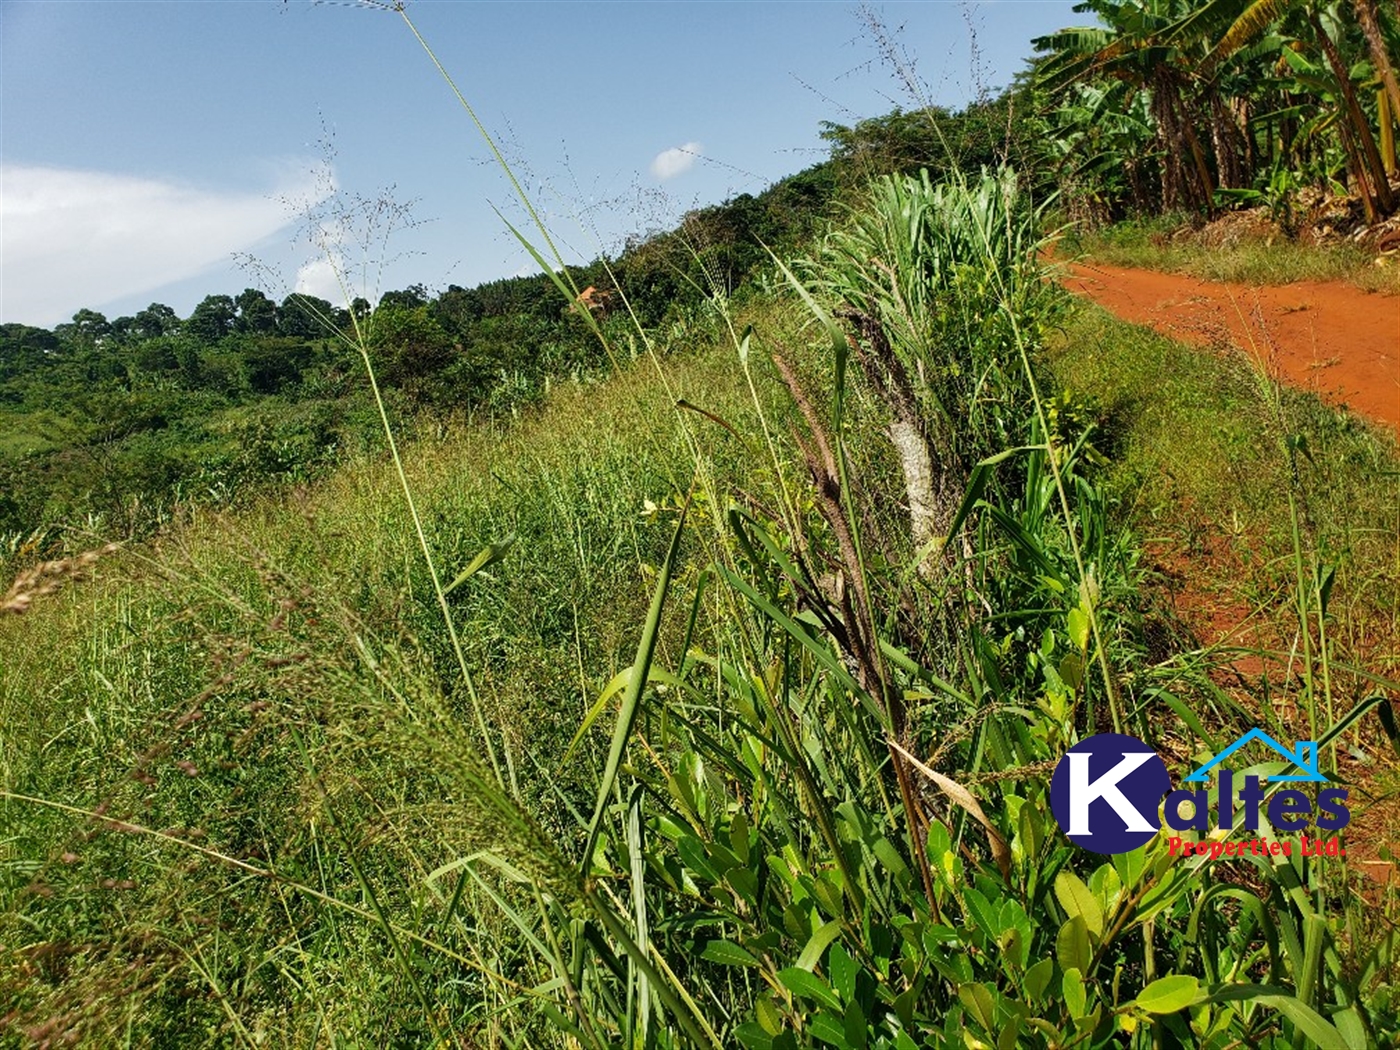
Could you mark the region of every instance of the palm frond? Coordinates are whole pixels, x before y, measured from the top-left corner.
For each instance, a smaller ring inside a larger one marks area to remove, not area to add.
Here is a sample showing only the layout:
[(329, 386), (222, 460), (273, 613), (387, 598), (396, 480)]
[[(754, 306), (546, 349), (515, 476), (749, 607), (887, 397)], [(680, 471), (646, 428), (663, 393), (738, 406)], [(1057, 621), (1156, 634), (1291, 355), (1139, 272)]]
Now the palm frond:
[(1213, 70), (1218, 64), (1245, 47), (1282, 20), (1298, 6), (1298, 0), (1254, 0), (1236, 19), (1216, 43), (1202, 64), (1202, 71)]

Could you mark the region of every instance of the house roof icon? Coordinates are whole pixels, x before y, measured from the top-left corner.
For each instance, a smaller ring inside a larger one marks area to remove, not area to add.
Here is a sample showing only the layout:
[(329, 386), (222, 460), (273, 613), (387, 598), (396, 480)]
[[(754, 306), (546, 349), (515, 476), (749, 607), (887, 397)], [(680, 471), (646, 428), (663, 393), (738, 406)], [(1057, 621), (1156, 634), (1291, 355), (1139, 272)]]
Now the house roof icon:
[(1206, 782), (1211, 771), (1232, 755), (1250, 743), (1257, 740), (1264, 743), (1303, 772), (1296, 774), (1277, 774), (1266, 779), (1275, 781), (1327, 782), (1328, 778), (1318, 770), (1318, 744), (1313, 741), (1298, 741), (1295, 750), (1291, 750), (1276, 741), (1258, 727), (1243, 735), (1208, 762), (1194, 770), (1191, 774), (1184, 778), (1186, 782)]

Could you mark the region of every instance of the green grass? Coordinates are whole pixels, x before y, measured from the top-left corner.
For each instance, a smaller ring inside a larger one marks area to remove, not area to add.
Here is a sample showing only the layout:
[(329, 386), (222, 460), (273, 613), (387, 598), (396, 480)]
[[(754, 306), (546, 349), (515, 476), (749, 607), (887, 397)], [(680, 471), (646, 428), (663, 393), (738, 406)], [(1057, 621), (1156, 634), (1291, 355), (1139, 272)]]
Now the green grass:
[(1378, 264), (1375, 253), (1346, 242), (1320, 245), (1291, 241), (1280, 235), (1207, 236), (1187, 228), (1179, 217), (1124, 222), (1099, 230), (1073, 232), (1060, 249), (1066, 257), (1083, 257), (1107, 264), (1187, 274), (1203, 279), (1261, 285), (1280, 285), (1303, 281), (1343, 281), (1366, 291), (1392, 295), (1400, 294), (1400, 260), (1390, 256)]
[[(28, 615), (0, 620), (0, 775), (6, 789), (91, 811), (106, 803), (132, 821), (248, 858), (300, 873), (311, 887), (356, 880), (349, 870), (319, 871), (317, 831), (329, 807), (352, 818), (372, 881), (391, 857), (431, 857), (431, 847), (405, 854), (378, 840), (408, 834), (433, 773), (420, 752), (365, 747), (378, 731), (370, 712), (383, 698), (372, 667), (393, 665), (392, 688), (411, 690), (454, 677), (453, 665), (390, 466), (376, 457), (347, 465), (313, 488), (285, 488), (236, 513), (197, 512), (152, 547), (105, 557), (91, 579), (37, 600)], [(695, 464), (649, 361), (604, 384), (556, 384), (545, 408), (506, 426), (457, 425), (408, 445), (404, 456), (435, 555), (449, 579), (491, 541), (516, 537), (504, 562), (481, 573), (449, 597), (492, 722), (512, 755), (559, 756), (601, 688), (631, 659), (635, 635), (670, 534), (678, 495), (690, 487)], [(349, 934), (320, 912), (327, 943), (298, 946), (305, 904), (219, 868), (192, 873), (181, 850), (138, 835), (87, 834), (83, 819), (10, 801), (0, 805), (0, 869), (5, 873), (0, 986), (26, 1030), (52, 1020), (96, 1045), (139, 1044), (175, 1030), (194, 1041), (265, 1029), (279, 1046), (309, 1042), (316, 1023), (346, 1033), (394, 1030), (402, 1004), (392, 987), (365, 996), (313, 995), (312, 986), (372, 988), (395, 969), (386, 944), (364, 927)], [(712, 348), (664, 363), (674, 392), (752, 434), (753, 407), (732, 350)], [(756, 460), (736, 438), (696, 415), (706, 445), (705, 466), (725, 488), (752, 480)], [(590, 751), (569, 771), (524, 766), (517, 772), (544, 814), (595, 769)], [(441, 844), (459, 823), (440, 811), (424, 839)], [(299, 742), (316, 753), (317, 778), (309, 781), (298, 755)], [(237, 924), (235, 955), (225, 955), (219, 929)], [(63, 979), (46, 980), (35, 947), (58, 967)], [(663, 655), (677, 660), (675, 625), (661, 639)], [(112, 1006), (140, 998), (134, 1018)], [(566, 824), (546, 815), (544, 824), (563, 835)], [(286, 1013), (283, 996), (308, 1007)], [(680, 569), (693, 584), (693, 556)], [(47, 892), (67, 903), (46, 908)], [(193, 709), (200, 720), (175, 727)]]
[[(313, 1046), (815, 1047), (1192, 1045), (1210, 1016), (1216, 1045), (1298, 1046), (1392, 1040), (1398, 1028), (1388, 910), (1358, 906), (1356, 874), (1262, 862), (1246, 884), (1170, 861), (1162, 837), (1110, 862), (1075, 849), (1052, 829), (1047, 773), (1069, 742), (1109, 728), (1130, 730), (1184, 765), (1254, 720), (1210, 681), (1206, 655), (1147, 644), (1140, 526), (1229, 511), (1241, 537), (1257, 528), (1282, 612), (1301, 611), (1303, 679), (1285, 690), (1324, 745), (1376, 707), (1342, 694), (1351, 681), (1324, 636), (1325, 587), (1302, 576), (1345, 553), (1339, 596), (1383, 614), (1390, 526), (1365, 488), (1389, 454), (1360, 428), (1240, 371), (1081, 310), (1046, 365), (1033, 216), (1012, 201), (1010, 173), (993, 183), (889, 184), (867, 202), (876, 236), (813, 263), (811, 288), (784, 271), (786, 297), (722, 319), (719, 342), (661, 356), (643, 346), (607, 383), (565, 384), (517, 420), (433, 427), (424, 417), (409, 441), (381, 400), (365, 332), (342, 333), (362, 358), (390, 456), (366, 449), (318, 484), (285, 484), (225, 513), (189, 508), (148, 546), (34, 567), (29, 611), (0, 625), (0, 903), (0, 1040), (108, 1045)], [(1108, 470), (1080, 446), (1089, 412), (1079, 389), (1103, 408)], [(566, 300), (578, 291), (537, 252)], [(916, 504), (937, 504), (923, 535)], [(948, 484), (927, 484), (935, 456)]]
[[(1386, 503), (1365, 490), (1392, 455), (1370, 432), (1301, 396), (1277, 395), (1242, 368), (1081, 309), (1048, 357), (1060, 384), (1097, 399), (1113, 467), (1094, 477), (1081, 457), (1023, 448), (972, 475), (983, 500), (949, 565), (916, 563), (877, 383), (832, 377), (843, 335), (796, 301), (757, 306), (735, 322), (739, 340), (634, 362), (605, 383), (561, 384), (517, 421), (418, 426), (401, 459), (433, 562), (449, 582), (492, 543), (508, 550), (445, 598), (504, 776), (493, 774), (393, 462), (367, 452), (313, 485), (285, 485), (232, 511), (191, 510), (150, 545), (110, 554), (0, 627), (0, 992), (0, 1041), (68, 1038), (88, 1046), (770, 1045), (775, 1027), (805, 1046), (820, 1032), (891, 1050), (996, 1038), (1000, 1010), (1033, 1010), (1060, 1042), (1115, 1012), (1134, 1019), (1136, 1047), (1185, 1026), (1144, 1008), (1143, 946), (1160, 942), (1156, 966), (1192, 993), (1259, 977), (1279, 990), (1248, 1018), (1221, 1004), (1220, 1022), (1266, 1046), (1295, 1042), (1292, 1025), (1362, 1024), (1348, 996), (1376, 992), (1376, 1025), (1390, 1025), (1388, 955), (1363, 979), (1350, 977), (1354, 955), (1378, 944), (1386, 916), (1354, 907), (1345, 875), (1311, 885), (1327, 920), (1304, 922), (1275, 870), (1261, 871), (1258, 907), (1295, 935), (1265, 963), (1255, 930), (1208, 903), (1217, 883), (1141, 853), (1114, 866), (1074, 851), (1047, 825), (1045, 767), (1069, 740), (1115, 720), (1187, 757), (1203, 745), (1158, 699), (1164, 690), (1228, 730), (1230, 713), (1191, 677), (1199, 658), (1143, 650), (1138, 542), (1126, 523), (1183, 528), (1189, 509), (1260, 531), (1270, 564), (1288, 553), (1275, 520), (1288, 491), (1307, 494), (1309, 552), (1352, 543), (1339, 595), (1383, 608)], [(1302, 429), (1315, 460), (1294, 486), (1278, 438)], [(1074, 441), (1085, 404), (1050, 401), (1057, 440)], [(1338, 977), (1315, 971), (1328, 930), (1345, 925)], [(780, 346), (799, 376), (790, 397), (762, 360)], [(975, 349), (1023, 347), (1027, 325)], [(1192, 914), (1200, 914), (1201, 950), (1179, 940)], [(638, 664), (658, 672), (648, 686), (617, 676)], [(890, 737), (923, 758), (900, 767)], [(1158, 900), (1155, 934), (1135, 903)], [(1356, 589), (1354, 564), (1376, 575)]]
[(0, 412), (0, 460), (9, 459), (18, 459), (30, 453), (44, 451), (54, 447), (53, 443), (35, 428), (33, 428), (34, 421), (31, 415), (22, 413)]
[[(1257, 577), (1218, 581), (1204, 565), (1199, 583), (1225, 585), (1248, 601), (1277, 605), (1293, 542), (1288, 494), (1293, 491), (1303, 512), (1307, 543), (1325, 563), (1340, 565), (1335, 608), (1351, 652), (1365, 651), (1390, 675), (1398, 669), (1393, 647), (1384, 640), (1400, 637), (1400, 453), (1393, 433), (1262, 377), (1246, 355), (1216, 353), (1172, 341), (1147, 329), (1117, 320), (1099, 307), (1079, 306), (1052, 347), (1052, 367), (1063, 386), (1094, 399), (1102, 421), (1098, 440), (1113, 458), (1112, 481), (1124, 510), (1147, 538), (1159, 538), (1191, 558), (1203, 555), (1212, 540), (1223, 540)], [(1304, 436), (1308, 452), (1289, 458), (1285, 443), (1292, 434)]]

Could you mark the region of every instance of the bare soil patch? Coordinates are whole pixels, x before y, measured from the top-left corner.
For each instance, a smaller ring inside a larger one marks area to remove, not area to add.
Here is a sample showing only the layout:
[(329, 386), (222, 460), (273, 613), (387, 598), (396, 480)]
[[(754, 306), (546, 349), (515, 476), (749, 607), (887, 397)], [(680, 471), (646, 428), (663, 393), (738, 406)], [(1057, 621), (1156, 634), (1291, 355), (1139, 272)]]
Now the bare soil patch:
[(1123, 319), (1151, 327), (1168, 336), (1199, 345), (1231, 344), (1265, 362), (1291, 385), (1316, 392), (1330, 404), (1345, 407), (1400, 434), (1400, 298), (1368, 293), (1340, 282), (1300, 282), (1273, 288), (1206, 281), (1189, 276), (1093, 263), (1067, 265), (1064, 284), (1071, 292), (1091, 299)]

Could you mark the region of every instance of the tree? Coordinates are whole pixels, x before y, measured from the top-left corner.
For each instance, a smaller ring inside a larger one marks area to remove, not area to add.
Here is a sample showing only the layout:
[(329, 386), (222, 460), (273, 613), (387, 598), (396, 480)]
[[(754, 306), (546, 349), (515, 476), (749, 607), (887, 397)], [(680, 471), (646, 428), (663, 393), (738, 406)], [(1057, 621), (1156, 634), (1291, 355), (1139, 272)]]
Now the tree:
[(286, 297), (277, 309), (277, 330), (280, 335), (306, 339), (330, 336), (329, 326), (336, 326), (338, 310), (327, 300), (301, 293), (295, 293)]
[[(1217, 37), (1202, 67), (1206, 74), (1213, 72), (1226, 58), (1236, 55), (1276, 26), (1290, 30), (1279, 40), (1286, 45), (1288, 36), (1317, 55), (1331, 75), (1334, 89), (1322, 101), (1333, 109), (1347, 167), (1371, 222), (1394, 211), (1396, 204), (1388, 182), (1384, 161), (1353, 81), (1353, 62), (1342, 52), (1347, 43), (1344, 15), (1348, 10), (1358, 19), (1372, 62), (1388, 93), (1396, 78), (1387, 54), (1379, 23), (1379, 12), (1372, 0), (1355, 0), (1349, 5), (1323, 3), (1318, 0), (1209, 0), (1186, 24), (1200, 25), (1205, 32), (1214, 32)], [(1394, 95), (1400, 102), (1400, 85)]]
[(105, 337), (111, 333), (111, 325), (102, 313), (85, 308), (76, 311), (69, 324), (58, 326), (54, 332), (80, 349), (92, 349)]
[(1381, 23), (1381, 15), (1375, 0), (1353, 0), (1353, 5), (1359, 25), (1366, 39), (1372, 63), (1388, 97), (1391, 113), (1400, 119), (1400, 82), (1389, 55)]
[[(1400, 97), (1387, 42), (1391, 15), (1374, 0), (1088, 0), (1075, 9), (1099, 15), (1101, 26), (1062, 30), (1034, 42), (1047, 55), (1038, 68), (1038, 83), (1060, 102), (1074, 85), (1119, 83), (1127, 89), (1116, 93), (1124, 110), (1146, 96), (1158, 147), (1153, 161), (1159, 169), (1163, 206), (1210, 209), (1217, 187), (1259, 195), (1279, 170), (1308, 167), (1325, 180), (1343, 165), (1371, 220), (1393, 211), (1397, 203), (1387, 181), (1386, 163), (1361, 96), (1368, 61), (1385, 93), (1380, 115), (1383, 133), (1388, 125), (1387, 112)], [(1057, 146), (1069, 146), (1082, 172), (1087, 153), (1102, 136), (1074, 121), (1057, 129)], [(1119, 154), (1118, 164), (1134, 159), (1130, 151)], [(1106, 173), (1114, 162), (1104, 156)]]
[(0, 324), (0, 379), (9, 379), (43, 366), (52, 360), (60, 349), (60, 342), (56, 335), (48, 330), (18, 323)]
[(233, 331), (236, 315), (236, 306), (233, 298), (227, 295), (209, 295), (197, 305), (184, 326), (184, 331), (210, 345), (216, 344)]
[(850, 127), (823, 121), (821, 137), (831, 144), (832, 158), (846, 175), (848, 185), (862, 185), (872, 177), (885, 174), (911, 173), (923, 167), (941, 171), (949, 163), (952, 144), (946, 140), (944, 125), (950, 121), (950, 113), (941, 107), (909, 112), (897, 109), (888, 114), (863, 120)]
[(1152, 149), (1155, 138), (1147, 94), (1139, 91), (1128, 98), (1129, 87), (1119, 80), (1103, 84), (1075, 83), (1060, 104), (1045, 119), (1051, 133), (1041, 148), (1052, 164), (1047, 166), (1072, 219), (1103, 223), (1119, 216), (1127, 205), (1142, 214), (1151, 211), (1154, 202)]
[(428, 292), (425, 286), (420, 283), (411, 285), (404, 290), (390, 291), (382, 296), (379, 303), (380, 309), (386, 306), (399, 307), (411, 310), (427, 304), (429, 300)]
[(136, 348), (132, 356), (132, 363), (138, 372), (157, 374), (174, 372), (180, 370), (180, 360), (175, 350), (176, 339), (172, 337), (160, 337), (155, 339), (145, 340)]
[(171, 307), (160, 303), (152, 303), (146, 308), (138, 312), (132, 320), (131, 331), (132, 335), (140, 339), (148, 339), (167, 334), (175, 334), (180, 328), (180, 319)]
[(372, 350), (380, 379), (387, 385), (418, 386), (421, 381), (445, 367), (452, 360), (454, 344), (447, 332), (430, 316), (426, 304), (410, 309), (381, 303), (374, 315)]
[(277, 328), (276, 304), (260, 290), (250, 288), (245, 290), (236, 298), (237, 315), (234, 326), (237, 332), (259, 335), (274, 334)]
[(474, 290), (465, 289), (456, 285), (450, 285), (447, 290), (437, 297), (429, 306), (430, 315), (447, 331), (460, 338), (465, 337), (471, 326), (481, 318), (483, 313), (482, 305)]
[(236, 334), (229, 344), (237, 355), (244, 379), (251, 390), (260, 394), (273, 394), (299, 381), (312, 356), (311, 348), (300, 339)]
[(122, 315), (110, 321), (110, 336), (118, 342), (125, 342), (133, 336), (135, 320), (131, 315)]
[(1100, 18), (1102, 26), (1070, 28), (1031, 41), (1038, 51), (1049, 53), (1040, 70), (1040, 83), (1056, 94), (1078, 81), (1097, 79), (1125, 82), (1129, 96), (1146, 91), (1158, 143), (1161, 196), (1165, 208), (1211, 211), (1216, 184), (1196, 128), (1210, 126), (1192, 93), (1192, 71), (1203, 52), (1200, 35), (1182, 33), (1181, 26), (1192, 10), (1183, 0), (1087, 0), (1074, 8), (1078, 12), (1092, 12)]
[(112, 327), (103, 315), (93, 309), (84, 308), (73, 315), (73, 333), (88, 346), (95, 346), (102, 340), (102, 336), (111, 335)]

